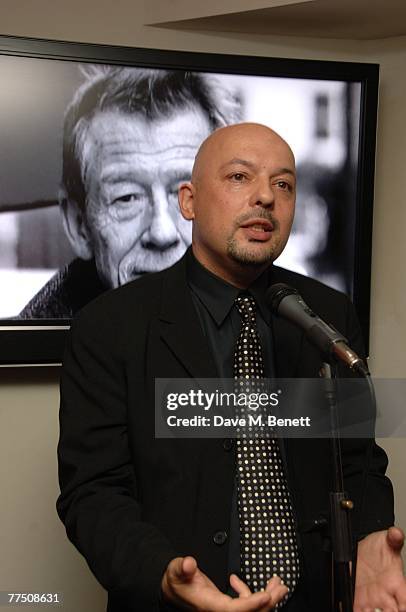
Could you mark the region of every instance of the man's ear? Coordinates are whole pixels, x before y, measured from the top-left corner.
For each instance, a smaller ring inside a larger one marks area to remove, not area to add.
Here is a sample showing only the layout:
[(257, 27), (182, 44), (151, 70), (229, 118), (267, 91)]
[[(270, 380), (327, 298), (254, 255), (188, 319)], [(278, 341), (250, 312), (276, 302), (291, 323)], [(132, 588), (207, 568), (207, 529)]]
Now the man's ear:
[(60, 199), (60, 205), (62, 213), (62, 220), (66, 234), (76, 255), (82, 259), (87, 260), (91, 259), (94, 255), (90, 233), (87, 224), (84, 212), (77, 202), (68, 198), (61, 194)]
[(187, 220), (193, 220), (195, 216), (194, 207), (194, 193), (195, 189), (193, 184), (190, 182), (180, 184), (178, 192), (178, 198), (180, 210), (183, 217)]

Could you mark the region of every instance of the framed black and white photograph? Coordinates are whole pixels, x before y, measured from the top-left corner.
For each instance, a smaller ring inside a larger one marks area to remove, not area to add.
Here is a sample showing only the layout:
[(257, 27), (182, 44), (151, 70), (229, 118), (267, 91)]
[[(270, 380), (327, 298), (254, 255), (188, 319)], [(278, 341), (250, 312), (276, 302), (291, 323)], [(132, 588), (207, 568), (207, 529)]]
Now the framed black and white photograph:
[(313, 277), (348, 294), (355, 302), (366, 342), (368, 338), (373, 190), (378, 79), (378, 66), (371, 64), (314, 61), (163, 51), (0, 37), (0, 297), (0, 364), (60, 364), (67, 330), (75, 313), (101, 293), (176, 263), (191, 242), (191, 225), (180, 216), (177, 204), (177, 186), (190, 178), (194, 157), (201, 142), (216, 128), (241, 121), (253, 121), (271, 126), (289, 143), (296, 157), (298, 184), (295, 222), (287, 247), (275, 264)]

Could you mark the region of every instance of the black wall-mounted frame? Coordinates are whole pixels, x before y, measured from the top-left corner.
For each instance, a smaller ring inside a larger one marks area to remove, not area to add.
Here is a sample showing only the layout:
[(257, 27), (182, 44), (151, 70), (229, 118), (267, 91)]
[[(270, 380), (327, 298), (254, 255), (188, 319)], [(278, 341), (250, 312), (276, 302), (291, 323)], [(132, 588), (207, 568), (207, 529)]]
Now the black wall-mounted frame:
[[(353, 268), (350, 292), (358, 313), (366, 342), (369, 334), (370, 284), (373, 195), (379, 69), (377, 65), (358, 63), (303, 60), (170, 51), (50, 41), (2, 36), (0, 40), (0, 60), (8, 57), (21, 58), (33, 58), (37, 60), (105, 64), (224, 74), (245, 75), (324, 81), (328, 80), (359, 84), (361, 93), (358, 114), (358, 156), (356, 170), (356, 186), (352, 207), (354, 246), (352, 254)], [(12, 317), (8, 319), (0, 319), (0, 365), (41, 364), (57, 364), (61, 362), (66, 335), (70, 323), (69, 319), (42, 319), (22, 320)], [(8, 87), (7, 82), (1, 82), (1, 90)], [(1, 193), (0, 189), (0, 224), (1, 220)], [(318, 100), (319, 106), (323, 107), (323, 100)]]

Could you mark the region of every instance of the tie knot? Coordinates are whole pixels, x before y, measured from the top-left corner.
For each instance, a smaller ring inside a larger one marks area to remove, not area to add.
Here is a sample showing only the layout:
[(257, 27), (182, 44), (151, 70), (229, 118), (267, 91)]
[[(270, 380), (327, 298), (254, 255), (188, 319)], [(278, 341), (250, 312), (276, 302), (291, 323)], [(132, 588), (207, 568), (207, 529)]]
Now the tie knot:
[(256, 319), (256, 304), (254, 298), (250, 295), (240, 295), (236, 298), (235, 303), (236, 307), (242, 319), (243, 323), (255, 323)]

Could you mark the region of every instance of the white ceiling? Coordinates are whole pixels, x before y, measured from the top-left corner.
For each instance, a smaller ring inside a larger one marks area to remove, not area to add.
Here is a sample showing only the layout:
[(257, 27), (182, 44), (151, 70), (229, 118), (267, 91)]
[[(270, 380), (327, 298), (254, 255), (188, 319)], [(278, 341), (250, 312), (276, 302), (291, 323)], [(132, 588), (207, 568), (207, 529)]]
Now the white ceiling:
[(185, 0), (149, 0), (146, 4), (146, 24), (177, 29), (236, 32), (328, 38), (357, 39), (378, 39), (406, 35), (406, 0), (216, 0), (208, 0), (199, 4)]
[(319, 38), (321, 42), (331, 39), (374, 40), (397, 37), (406, 35), (406, 0), (202, 0), (104, 0), (0, 0), (0, 33), (21, 36), (113, 44), (130, 44), (160, 47), (162, 28), (167, 28), (169, 40), (176, 39), (176, 32), (180, 30), (189, 31), (192, 35), (198, 31), (269, 35), (275, 37), (306, 37)]

